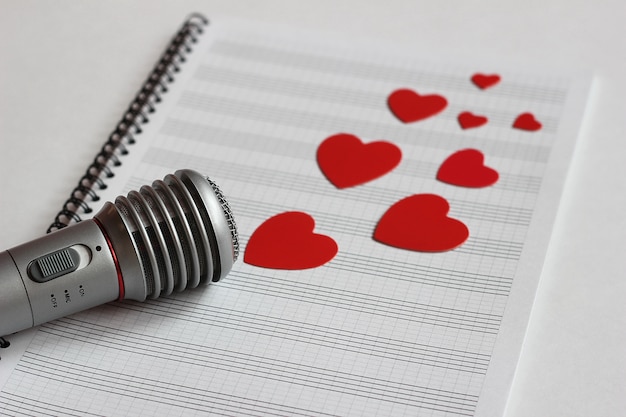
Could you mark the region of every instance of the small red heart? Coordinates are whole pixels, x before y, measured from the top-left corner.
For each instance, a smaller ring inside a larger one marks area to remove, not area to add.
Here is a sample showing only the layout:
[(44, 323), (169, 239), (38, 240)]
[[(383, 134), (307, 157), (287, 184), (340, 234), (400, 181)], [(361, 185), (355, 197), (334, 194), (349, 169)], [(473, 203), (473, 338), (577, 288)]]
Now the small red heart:
[(469, 231), (465, 224), (458, 220), (448, 217), (449, 205), (445, 199), (437, 195), (431, 194), (417, 194), (405, 198), (397, 202), (387, 210), (378, 223), (374, 233), (374, 239), (384, 244), (399, 248), (423, 252), (440, 252), (453, 249), (464, 243), (469, 236)]
[(356, 136), (349, 134), (336, 134), (325, 139), (317, 149), (317, 160), (320, 168), (330, 182), (340, 189), (362, 184), (382, 176), (389, 172), (399, 164), (402, 155), (400, 149), (394, 144), (383, 141), (378, 141), (365, 144)]
[(388, 98), (388, 106), (392, 113), (402, 122), (407, 123), (422, 120), (435, 115), (444, 110), (448, 104), (446, 98), (440, 95), (421, 95), (409, 89), (400, 89), (391, 93)]
[(440, 167), (437, 174), (437, 179), (443, 182), (450, 184), (464, 187), (477, 188), (493, 185), (497, 182), (499, 175), (497, 171), (484, 165), (484, 155), (480, 151), (473, 149), (465, 149), (454, 153), (445, 160)]
[(484, 116), (475, 115), (470, 112), (463, 112), (458, 115), (458, 121), (461, 127), (464, 129), (474, 128), (482, 126), (488, 122), (488, 118)]
[(519, 115), (513, 123), (513, 127), (518, 129), (530, 131), (537, 131), (542, 128), (542, 124), (538, 121), (537, 121), (532, 113), (524, 113)]
[(289, 270), (298, 270), (318, 267), (331, 260), (338, 251), (338, 246), (332, 238), (324, 235), (313, 233), (315, 222), (311, 216), (302, 212), (293, 211), (281, 213), (266, 220), (254, 231), (247, 244), (244, 257), (244, 262), (253, 265), (266, 268)]
[(477, 73), (471, 77), (471, 81), (477, 86), (482, 89), (486, 89), (495, 85), (500, 82), (501, 78), (499, 75), (495, 74), (488, 75)]

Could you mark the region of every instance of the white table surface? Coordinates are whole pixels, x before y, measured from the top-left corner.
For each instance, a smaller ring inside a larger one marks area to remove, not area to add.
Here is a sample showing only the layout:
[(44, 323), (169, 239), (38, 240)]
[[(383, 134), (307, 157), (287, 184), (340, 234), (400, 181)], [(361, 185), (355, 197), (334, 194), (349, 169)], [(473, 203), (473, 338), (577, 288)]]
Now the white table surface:
[(224, 15), (295, 25), (313, 30), (336, 32), (344, 37), (375, 38), (411, 50), (440, 48), (442, 56), (459, 61), (500, 60), (523, 68), (529, 65), (592, 70), (595, 80), (583, 129), (569, 176), (510, 402), (509, 416), (626, 416), (626, 187), (626, 4), (623, 0), (429, 1), (387, 0), (383, 2), (315, 0), (310, 2), (281, 0), (88, 2), (0, 0), (0, 251), (41, 235), (119, 118), (167, 42), (189, 11), (201, 11), (207, 15)]

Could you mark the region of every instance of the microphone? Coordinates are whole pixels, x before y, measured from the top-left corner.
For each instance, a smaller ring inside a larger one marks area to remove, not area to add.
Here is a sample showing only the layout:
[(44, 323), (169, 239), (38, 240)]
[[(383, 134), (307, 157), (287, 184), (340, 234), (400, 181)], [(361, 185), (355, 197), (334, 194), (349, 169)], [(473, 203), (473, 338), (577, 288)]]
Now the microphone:
[(114, 203), (109, 202), (93, 217), (0, 253), (0, 337), (115, 300), (129, 299), (143, 301), (217, 281), (227, 275), (238, 256), (239, 246), (236, 225), (229, 205), (217, 185), (207, 178), (192, 170), (180, 170), (136, 191), (117, 197)]

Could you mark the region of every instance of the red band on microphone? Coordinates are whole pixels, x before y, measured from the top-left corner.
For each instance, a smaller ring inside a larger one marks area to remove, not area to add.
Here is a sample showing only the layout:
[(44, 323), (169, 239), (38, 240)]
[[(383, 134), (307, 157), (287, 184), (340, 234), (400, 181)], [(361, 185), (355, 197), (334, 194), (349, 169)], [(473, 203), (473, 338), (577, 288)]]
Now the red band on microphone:
[(122, 274), (121, 270), (116, 254), (112, 245), (109, 237), (104, 228), (100, 222), (97, 218), (92, 218), (98, 226), (102, 232), (105, 238), (108, 247), (115, 265), (119, 287), (119, 294), (118, 301), (124, 299), (125, 293), (124, 283)]

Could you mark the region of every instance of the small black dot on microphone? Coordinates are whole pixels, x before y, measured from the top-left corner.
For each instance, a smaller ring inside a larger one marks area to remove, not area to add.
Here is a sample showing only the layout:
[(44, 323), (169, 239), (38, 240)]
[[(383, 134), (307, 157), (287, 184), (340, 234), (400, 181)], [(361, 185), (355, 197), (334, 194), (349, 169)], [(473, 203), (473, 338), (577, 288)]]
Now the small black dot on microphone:
[(96, 248), (96, 251), (101, 251), (102, 247), (101, 249), (101, 246), (96, 246), (95, 250)]
[(2, 337), (0, 337), (0, 348), (8, 348), (10, 346), (10, 342)]

